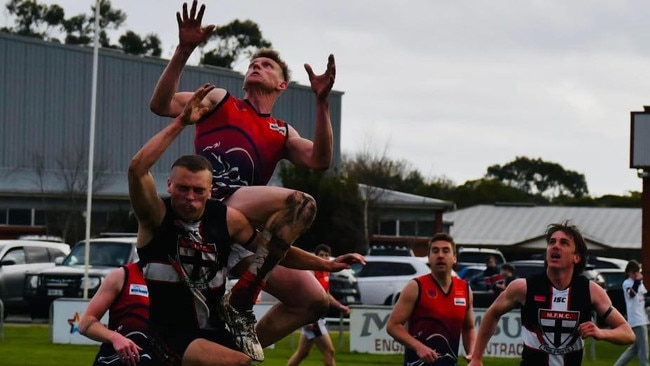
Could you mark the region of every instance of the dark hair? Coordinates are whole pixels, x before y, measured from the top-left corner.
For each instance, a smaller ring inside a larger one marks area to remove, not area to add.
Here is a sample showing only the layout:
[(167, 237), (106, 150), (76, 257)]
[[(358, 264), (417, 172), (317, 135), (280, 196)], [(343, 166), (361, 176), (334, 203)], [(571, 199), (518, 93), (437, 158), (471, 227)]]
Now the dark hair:
[(554, 223), (548, 225), (545, 233), (545, 237), (547, 244), (549, 243), (552, 235), (557, 231), (561, 231), (572, 238), (576, 247), (576, 253), (580, 256), (581, 260), (574, 267), (574, 275), (580, 274), (584, 271), (588, 259), (587, 256), (587, 245), (582, 235), (577, 226), (570, 224), (569, 219), (561, 223)]
[(268, 58), (276, 62), (280, 67), (282, 71), (284, 80), (288, 83), (290, 80), (290, 71), (285, 61), (280, 57), (278, 52), (274, 50), (266, 48), (262, 48), (257, 51), (251, 56), (251, 60), (258, 58)]
[(625, 271), (626, 274), (638, 272), (641, 270), (641, 266), (639, 262), (635, 260), (630, 260), (626, 266)]
[(176, 160), (172, 165), (172, 169), (176, 167), (181, 167), (185, 168), (191, 172), (194, 173), (204, 170), (212, 171), (212, 166), (210, 162), (204, 157), (199, 155), (183, 155)]
[(452, 252), (456, 255), (456, 246), (455, 242), (453, 238), (450, 234), (442, 232), (440, 233), (436, 233), (430, 240), (428, 245), (428, 249), (430, 252), (431, 248), (431, 244), (436, 241), (445, 241), (450, 243), (452, 248)]
[(508, 263), (505, 263), (501, 265), (501, 269), (503, 270), (504, 269), (509, 271), (513, 273), (514, 273), (514, 266)]
[(323, 251), (328, 253), (328, 255), (331, 255), (332, 251), (331, 252), (331, 247), (326, 244), (318, 244), (314, 250), (314, 254), (318, 254), (319, 252)]

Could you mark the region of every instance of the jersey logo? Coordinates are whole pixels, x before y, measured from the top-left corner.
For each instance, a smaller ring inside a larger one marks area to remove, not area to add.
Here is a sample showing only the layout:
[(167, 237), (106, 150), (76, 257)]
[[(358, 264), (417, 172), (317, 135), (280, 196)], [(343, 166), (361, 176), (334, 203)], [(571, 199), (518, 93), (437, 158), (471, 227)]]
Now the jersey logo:
[(180, 274), (183, 281), (191, 288), (195, 288), (199, 290), (203, 290), (208, 288), (212, 279), (214, 279), (220, 267), (218, 262), (217, 249), (215, 243), (205, 243), (199, 242), (190, 238), (179, 236), (177, 242), (177, 255), (178, 261), (177, 270), (180, 270)]
[(466, 299), (464, 298), (454, 298), (454, 305), (459, 306), (465, 306), (466, 304)]
[(285, 126), (280, 126), (276, 123), (269, 123), (269, 127), (271, 130), (279, 132), (281, 135), (286, 136), (287, 132), (287, 127)]
[(131, 284), (129, 288), (129, 295), (135, 295), (139, 296), (148, 297), (148, 289), (146, 285), (136, 284)]
[(576, 343), (579, 337), (577, 330), (579, 324), (580, 312), (576, 311), (564, 311), (543, 309), (539, 309), (538, 314), (539, 324), (538, 337), (541, 333), (540, 341), (544, 344), (540, 345), (540, 349), (550, 354), (561, 355), (574, 351), (581, 348), (580, 342)]

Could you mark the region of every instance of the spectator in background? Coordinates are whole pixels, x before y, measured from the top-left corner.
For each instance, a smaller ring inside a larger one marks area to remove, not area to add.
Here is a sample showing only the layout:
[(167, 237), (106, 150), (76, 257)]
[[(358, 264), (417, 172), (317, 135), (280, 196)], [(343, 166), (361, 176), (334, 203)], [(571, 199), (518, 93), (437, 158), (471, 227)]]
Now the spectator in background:
[(627, 320), (633, 331), (636, 337), (635, 342), (623, 352), (614, 365), (615, 366), (621, 366), (625, 365), (636, 356), (638, 358), (640, 366), (644, 366), (648, 365), (648, 335), (647, 331), (648, 317), (645, 308), (645, 296), (647, 291), (643, 283), (643, 276), (641, 272), (641, 265), (635, 260), (630, 260), (627, 265), (625, 271), (628, 277), (623, 283), (622, 287), (623, 289), (627, 312)]
[(486, 261), (486, 268), (483, 273), (484, 281), (485, 279), (486, 288), (494, 291), (494, 285), (499, 281), (503, 279), (501, 275), (497, 266), (497, 258), (493, 255), (489, 255)]
[(505, 290), (509, 283), (513, 281), (516, 277), (514, 274), (514, 268), (510, 263), (506, 263), (501, 266), (500, 273), (502, 278), (495, 283), (492, 288), (498, 295)]
[[(335, 361), (334, 356), (335, 352), (334, 347), (328, 333), (324, 317), (322, 317), (317, 322), (307, 325), (302, 328), (302, 332), (297, 350), (295, 352), (288, 361), (287, 366), (296, 366), (309, 355), (311, 348), (315, 344), (323, 355), (323, 361), (325, 366), (335, 366)], [(327, 293), (329, 297), (330, 305), (337, 308), (345, 315), (349, 315), (350, 311), (349, 307), (341, 303), (332, 296), (329, 292), (329, 278), (330, 272), (324, 271), (314, 271), (315, 277)], [(320, 244), (315, 249), (314, 253), (319, 257), (329, 260), (331, 256), (331, 248), (325, 244)]]

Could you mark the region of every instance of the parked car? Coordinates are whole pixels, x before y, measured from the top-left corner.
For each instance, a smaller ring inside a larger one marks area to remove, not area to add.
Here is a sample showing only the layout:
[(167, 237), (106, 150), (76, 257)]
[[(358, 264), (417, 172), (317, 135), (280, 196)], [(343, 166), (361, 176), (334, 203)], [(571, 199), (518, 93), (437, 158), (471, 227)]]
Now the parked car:
[(358, 264), (352, 264), (352, 270), (358, 282), (358, 286), (361, 297), (361, 303), (365, 305), (391, 305), (395, 303), (402, 290), (409, 280), (424, 274), (432, 273), (426, 261), (418, 257), (398, 256), (365, 256), (366, 263), (365, 266)]
[(401, 245), (371, 245), (367, 255), (371, 255), (375, 256), (379, 255), (388, 256), (415, 256), (411, 248), (407, 246)]
[(620, 269), (624, 270), (626, 268), (628, 261), (623, 259), (615, 258), (604, 257), (594, 256), (589, 256), (588, 263), (591, 266), (597, 269), (604, 269), (608, 268), (615, 269)]
[(458, 272), (464, 267), (472, 265), (485, 265), (489, 256), (494, 255), (497, 259), (497, 267), (499, 267), (506, 262), (505, 258), (501, 252), (497, 249), (473, 247), (459, 247), (457, 250), (457, 262), (454, 269)]
[(27, 306), (23, 296), (23, 291), (26, 274), (30, 271), (36, 271), (55, 266), (56, 259), (65, 257), (70, 251), (69, 245), (64, 243), (56, 242), (25, 240), (0, 240), (0, 299), (3, 303), (5, 316), (11, 313), (20, 313)]
[[(58, 297), (82, 298), (84, 293), (85, 259), (85, 241), (81, 241), (74, 246), (69, 254), (60, 265), (27, 274), (24, 284), (24, 297), (28, 304), (30, 314), (34, 317), (46, 317), (49, 312), (50, 304)], [(88, 298), (93, 296), (106, 276), (113, 270), (125, 264), (138, 260), (135, 244), (136, 237), (118, 237), (90, 239), (89, 244), (88, 282)]]

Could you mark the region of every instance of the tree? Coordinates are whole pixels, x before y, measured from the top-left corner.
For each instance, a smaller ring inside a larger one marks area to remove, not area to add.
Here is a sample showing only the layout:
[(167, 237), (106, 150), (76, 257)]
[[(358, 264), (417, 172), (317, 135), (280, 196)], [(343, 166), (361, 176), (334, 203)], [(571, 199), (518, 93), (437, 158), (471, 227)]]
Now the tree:
[(235, 63), (242, 57), (249, 57), (258, 49), (272, 47), (271, 42), (263, 38), (261, 31), (257, 23), (250, 20), (241, 21), (236, 19), (229, 23), (223, 26), (218, 26), (213, 33), (207, 43), (216, 43), (216, 47), (213, 49), (204, 53), (200, 63), (232, 69)]
[(533, 159), (526, 157), (517, 157), (513, 161), (503, 165), (493, 165), (487, 168), (486, 179), (497, 179), (509, 186), (517, 188), (524, 192), (531, 194), (539, 194), (552, 200), (561, 196), (566, 196), (579, 198), (588, 195), (588, 190), (585, 177), (584, 175), (570, 170), (565, 170), (560, 164), (543, 161), (541, 158)]
[(128, 31), (119, 38), (119, 42), (125, 53), (141, 55), (147, 55), (157, 57), (159, 57), (162, 51), (160, 46), (161, 42), (155, 34), (149, 34), (144, 40), (137, 34), (131, 31)]
[[(35, 0), (10, 0), (6, 6), (7, 10), (15, 19), (15, 24), (12, 28), (6, 27), (0, 30), (10, 33), (38, 38), (48, 41), (61, 42), (55, 33), (56, 28), (63, 32), (65, 44), (92, 46), (94, 38), (95, 6), (93, 1), (90, 14), (78, 14), (66, 19), (63, 8), (55, 4), (49, 6), (40, 4)], [(119, 45), (111, 44), (107, 31), (112, 30), (118, 30), (125, 21), (127, 16), (121, 10), (113, 8), (110, 0), (99, 0), (99, 25), (100, 29), (99, 38), (99, 44), (105, 48), (120, 48), (126, 53), (141, 55), (161, 56), (161, 42), (157, 35), (149, 34), (144, 39), (132, 31), (128, 31), (119, 38)]]
[(471, 180), (466, 182), (462, 185), (455, 188), (450, 197), (445, 199), (452, 200), (458, 208), (463, 208), (481, 204), (493, 204), (497, 202), (548, 204), (548, 200), (542, 196), (525, 192), (517, 188), (509, 186), (499, 180), (483, 178), (484, 179)]
[(49, 6), (40, 4), (36, 1), (22, 0), (10, 0), (5, 7), (11, 15), (16, 17), (16, 21), (13, 28), (3, 28), (3, 31), (23, 36), (38, 38), (50, 41), (59, 41), (49, 36), (52, 28), (60, 27), (64, 17), (64, 10), (59, 6), (55, 4)]
[[(46, 226), (59, 232), (65, 242), (77, 242), (83, 235), (85, 225), (84, 212), (88, 189), (87, 170), (87, 149), (81, 144), (76, 147), (61, 150), (61, 154), (53, 159), (54, 165), (46, 163), (46, 158), (38, 152), (33, 153), (33, 167), (36, 178), (35, 183), (40, 190), (43, 201), (47, 201), (47, 195), (45, 189), (45, 184), (53, 184), (58, 187), (62, 196), (66, 197), (66, 209), (56, 209), (46, 210)], [(107, 174), (106, 162), (96, 161), (94, 165), (93, 180), (93, 191), (98, 191), (104, 188), (110, 181)]]
[(318, 212), (315, 221), (307, 231), (294, 243), (305, 250), (312, 251), (317, 244), (324, 243), (330, 245), (335, 255), (352, 252), (365, 253), (365, 245), (363, 232), (358, 228), (362, 227), (362, 205), (357, 184), (338, 175), (296, 167), (291, 164), (280, 164), (280, 176), (283, 186), (310, 194), (316, 199)]

